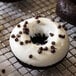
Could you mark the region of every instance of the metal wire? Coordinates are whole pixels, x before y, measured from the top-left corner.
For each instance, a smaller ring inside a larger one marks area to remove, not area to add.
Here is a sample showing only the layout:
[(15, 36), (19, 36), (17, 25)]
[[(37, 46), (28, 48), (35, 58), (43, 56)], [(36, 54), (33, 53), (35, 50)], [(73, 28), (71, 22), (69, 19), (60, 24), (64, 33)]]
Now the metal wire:
[[(76, 39), (74, 39), (74, 36), (76, 36), (76, 27), (75, 27), (72, 25), (60, 19), (61, 18), (57, 16), (55, 12), (56, 6), (56, 1), (54, 0), (25, 0), (23, 1), (11, 3), (6, 3), (0, 2), (0, 26), (3, 26), (3, 28), (0, 32), (0, 75), (3, 76), (17, 76), (15, 75), (20, 76), (76, 76)], [(9, 45), (9, 39), (10, 33), (16, 24), (17, 24), (21, 21), (25, 19), (29, 18), (33, 16), (38, 15), (38, 14), (44, 16), (53, 20), (61, 24), (61, 25), (65, 25), (66, 26), (68, 30), (67, 29), (68, 36), (69, 34), (70, 44), (69, 51), (66, 57), (62, 62), (57, 65), (53, 67), (48, 69), (49, 70), (32, 70), (28, 68), (23, 67), (16, 59), (12, 53)], [(2, 72), (2, 69), (5, 69), (5, 73)]]

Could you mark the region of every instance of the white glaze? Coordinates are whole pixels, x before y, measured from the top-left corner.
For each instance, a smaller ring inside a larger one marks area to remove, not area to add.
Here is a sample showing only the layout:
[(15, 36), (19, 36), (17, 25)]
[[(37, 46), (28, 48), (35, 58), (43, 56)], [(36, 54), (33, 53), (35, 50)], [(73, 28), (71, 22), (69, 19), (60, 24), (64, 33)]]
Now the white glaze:
[[(33, 65), (33, 66), (42, 67), (52, 65), (58, 62), (64, 58), (68, 51), (69, 43), (68, 37), (67, 34), (63, 28), (59, 29), (58, 28), (58, 24), (54, 22), (53, 22), (49, 19), (40, 17), (40, 19), (39, 17), (40, 22), (41, 23), (37, 24), (37, 19), (33, 18), (28, 19), (24, 21), (19, 23), (21, 27), (19, 28), (16, 26), (13, 30), (10, 36), (10, 44), (12, 51), (18, 59), (20, 59), (22, 62)], [(30, 39), (29, 35), (31, 36), (34, 36), (34, 33), (40, 33), (38, 32), (43, 33), (45, 33), (48, 37), (47, 41), (49, 42), (43, 45), (37, 45), (32, 43), (21, 45), (18, 43), (21, 41), (30, 40)], [(26, 21), (28, 21), (27, 27), (28, 27), (30, 31), (29, 34), (30, 35), (23, 34), (20, 36), (22, 37), (20, 37), (18, 42), (15, 42), (14, 38), (11, 38), (11, 35), (14, 34), (16, 35), (20, 32), (18, 31), (22, 31), (23, 30), (23, 26), (25, 22)], [(52, 44), (50, 43), (53, 41), (57, 42), (56, 43), (55, 48), (56, 46), (56, 51), (55, 53), (51, 53), (51, 48), (50, 48)], [(40, 47), (44, 47), (46, 46), (48, 47), (48, 51), (44, 51), (40, 54), (38, 54), (38, 51)], [(65, 35), (65, 38), (63, 39), (58, 37), (59, 34)], [(49, 32), (54, 33), (54, 36), (52, 37), (48, 34), (51, 33)], [(30, 53), (31, 54), (33, 55), (33, 58), (29, 58)]]

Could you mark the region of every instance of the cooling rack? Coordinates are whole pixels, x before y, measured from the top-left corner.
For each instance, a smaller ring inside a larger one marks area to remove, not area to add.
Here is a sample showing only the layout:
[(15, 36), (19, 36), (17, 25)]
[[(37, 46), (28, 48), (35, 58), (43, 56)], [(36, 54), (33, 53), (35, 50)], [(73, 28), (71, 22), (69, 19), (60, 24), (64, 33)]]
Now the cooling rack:
[[(0, 30), (0, 76), (76, 76), (76, 27), (75, 27), (72, 25), (60, 19), (61, 18), (57, 16), (55, 12), (56, 6), (56, 1), (54, 0), (25, 0), (23, 1), (11, 3), (6, 3), (0, 2), (0, 27), (2, 27), (2, 30)], [(66, 57), (62, 62), (55, 66), (50, 68), (47, 70), (34, 70), (27, 68), (23, 67), (16, 59), (11, 51), (11, 49), (9, 45), (9, 38), (11, 31), (14, 27), (17, 24), (21, 21), (25, 19), (29, 18), (33, 16), (35, 16), (36, 15), (41, 15), (45, 17), (49, 18), (57, 22), (62, 25), (65, 25), (67, 28), (67, 32), (69, 36), (70, 44), (69, 51)]]

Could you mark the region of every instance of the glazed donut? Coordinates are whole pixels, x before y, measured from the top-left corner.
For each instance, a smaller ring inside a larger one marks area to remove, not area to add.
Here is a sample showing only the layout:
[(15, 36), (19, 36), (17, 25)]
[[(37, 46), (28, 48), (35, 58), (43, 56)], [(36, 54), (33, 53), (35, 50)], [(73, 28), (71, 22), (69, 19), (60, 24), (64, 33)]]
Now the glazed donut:
[(17, 58), (19, 60), (25, 64), (35, 67), (46, 67), (51, 66), (56, 63), (62, 60), (66, 55), (68, 51), (69, 44), (69, 40), (67, 34), (64, 29), (63, 26), (60, 25), (47, 18), (41, 17), (32, 17), (34, 18), (27, 19), (19, 23), (13, 30), (10, 36), (10, 40), (9, 40), (12, 51)]
[(74, 25), (76, 25), (76, 0), (59, 0), (57, 1), (56, 12), (58, 16), (59, 16), (64, 20)]

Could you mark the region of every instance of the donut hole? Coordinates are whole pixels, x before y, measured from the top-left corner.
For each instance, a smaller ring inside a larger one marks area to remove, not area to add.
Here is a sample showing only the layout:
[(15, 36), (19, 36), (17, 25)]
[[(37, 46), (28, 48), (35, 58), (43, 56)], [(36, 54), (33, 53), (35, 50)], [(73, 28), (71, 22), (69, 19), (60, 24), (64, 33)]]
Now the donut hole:
[(69, 0), (73, 3), (76, 4), (76, 0)]
[(31, 41), (35, 44), (41, 44), (42, 45), (47, 43), (47, 38), (49, 37), (44, 34), (37, 33), (37, 35), (36, 33), (33, 37), (31, 36), (30, 35)]

